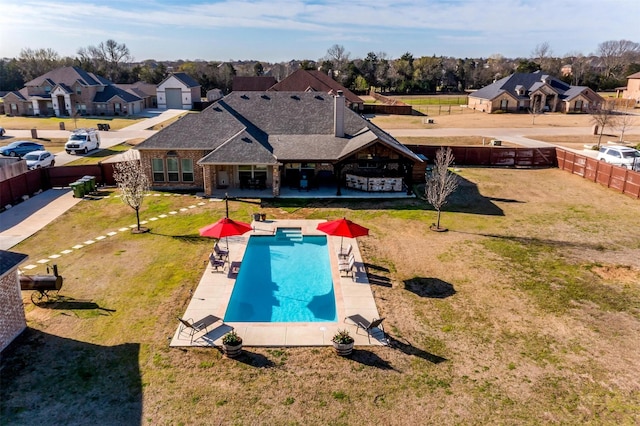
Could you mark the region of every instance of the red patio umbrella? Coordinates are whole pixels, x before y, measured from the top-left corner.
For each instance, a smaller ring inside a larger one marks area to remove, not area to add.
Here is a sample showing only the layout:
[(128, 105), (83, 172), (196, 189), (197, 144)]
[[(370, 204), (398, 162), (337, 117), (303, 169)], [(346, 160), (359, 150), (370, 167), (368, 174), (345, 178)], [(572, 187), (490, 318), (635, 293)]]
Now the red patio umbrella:
[[(233, 220), (225, 217), (212, 224), (199, 229), (200, 236), (203, 236), (221, 239), (221, 238), (230, 236), (241, 235), (253, 229), (250, 224)], [(227, 242), (227, 250), (228, 248), (228, 240)]]
[(368, 229), (349, 220), (344, 218), (321, 223), (317, 226), (317, 230), (319, 230), (333, 236), (341, 236), (341, 242), (340, 251), (342, 251), (342, 243), (344, 237), (354, 238), (368, 235), (369, 231)]

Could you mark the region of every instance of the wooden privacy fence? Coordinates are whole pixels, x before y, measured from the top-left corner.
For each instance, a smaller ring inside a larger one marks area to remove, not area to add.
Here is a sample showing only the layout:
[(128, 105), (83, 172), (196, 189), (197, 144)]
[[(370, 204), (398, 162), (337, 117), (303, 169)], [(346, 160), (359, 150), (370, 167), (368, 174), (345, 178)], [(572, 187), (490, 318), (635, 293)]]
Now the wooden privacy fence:
[[(500, 147), (474, 146), (450, 146), (453, 152), (455, 165), (497, 166), (504, 167), (556, 167), (556, 153), (555, 148), (551, 147), (547, 148), (522, 148)], [(415, 165), (413, 172), (413, 179), (417, 182), (424, 182), (426, 168), (432, 164), (435, 158), (437, 151), (442, 147), (438, 146), (412, 145), (405, 145), (416, 154), (420, 154), (428, 158), (427, 162)]]
[(31, 196), (39, 192), (55, 187), (66, 187), (70, 184), (85, 176), (95, 176), (97, 185), (115, 185), (115, 180), (113, 179), (114, 163), (104, 163), (95, 165), (62, 166), (34, 169), (0, 182), (0, 208), (4, 208), (10, 204), (12, 205), (19, 201), (25, 196)]
[(615, 166), (596, 159), (559, 148), (556, 148), (556, 153), (558, 164), (558, 168), (613, 189), (635, 198), (640, 198), (640, 172), (636, 172), (619, 166)]

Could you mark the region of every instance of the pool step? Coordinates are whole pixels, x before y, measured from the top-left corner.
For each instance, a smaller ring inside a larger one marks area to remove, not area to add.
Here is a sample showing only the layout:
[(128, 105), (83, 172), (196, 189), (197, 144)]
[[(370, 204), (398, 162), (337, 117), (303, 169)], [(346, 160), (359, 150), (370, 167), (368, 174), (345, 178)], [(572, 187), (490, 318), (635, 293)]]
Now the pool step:
[(278, 228), (276, 234), (276, 241), (292, 241), (299, 242), (303, 241), (303, 237), (302, 233), (301, 228)]

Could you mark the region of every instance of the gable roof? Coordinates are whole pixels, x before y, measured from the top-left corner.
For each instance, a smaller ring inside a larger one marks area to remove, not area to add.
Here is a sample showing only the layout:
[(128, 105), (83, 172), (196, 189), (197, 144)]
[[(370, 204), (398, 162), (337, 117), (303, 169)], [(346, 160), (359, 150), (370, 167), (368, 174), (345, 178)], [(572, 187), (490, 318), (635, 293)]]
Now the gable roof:
[(120, 97), (123, 101), (127, 102), (131, 102), (143, 100), (139, 96), (124, 90), (114, 85), (108, 85), (103, 91), (96, 93), (94, 97), (93, 102), (104, 103), (115, 97)]
[(232, 91), (266, 91), (277, 83), (276, 77), (268, 76), (234, 76), (232, 83)]
[(420, 158), (402, 144), (370, 122), (348, 108), (344, 108), (344, 127), (345, 137), (336, 137), (334, 131), (334, 96), (310, 92), (233, 92), (198, 114), (189, 114), (163, 129), (138, 145), (136, 149), (190, 149), (208, 152), (198, 163), (257, 164), (274, 164), (279, 161), (312, 160), (338, 160), (366, 145), (377, 141), (414, 161), (421, 162)]
[(76, 81), (85, 86), (104, 86), (114, 84), (103, 77), (87, 72), (80, 68), (74, 66), (72, 67), (61, 67), (48, 72), (24, 84), (26, 87), (33, 86), (39, 86), (46, 81), (51, 84), (65, 84), (68, 86), (72, 86)]
[(172, 73), (165, 78), (158, 86), (162, 85), (168, 80), (173, 77), (177, 79), (187, 87), (190, 88), (196, 87), (200, 87), (200, 84), (194, 79), (185, 73), (183, 72), (175, 72), (177, 73)]
[(28, 255), (20, 253), (9, 251), (4, 250), (0, 250), (0, 277), (5, 275), (8, 272), (14, 269), (28, 258)]
[(334, 94), (339, 91), (343, 92), (345, 97), (350, 104), (363, 104), (363, 100), (346, 88), (341, 85), (323, 72), (314, 70), (310, 70), (298, 69), (287, 77), (270, 88), (269, 91), (311, 91)]
[(627, 75), (627, 79), (640, 79), (640, 72), (637, 72), (628, 76)]

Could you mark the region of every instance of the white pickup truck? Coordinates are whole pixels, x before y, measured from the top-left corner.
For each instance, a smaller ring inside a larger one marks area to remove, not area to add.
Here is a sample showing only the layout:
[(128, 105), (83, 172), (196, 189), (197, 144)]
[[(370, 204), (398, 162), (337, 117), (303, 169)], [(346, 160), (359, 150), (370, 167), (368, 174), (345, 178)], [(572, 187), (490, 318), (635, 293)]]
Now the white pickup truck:
[(68, 140), (65, 145), (65, 151), (69, 154), (74, 153), (76, 154), (80, 152), (86, 154), (91, 150), (99, 148), (100, 144), (100, 133), (95, 129), (77, 129), (71, 133)]

